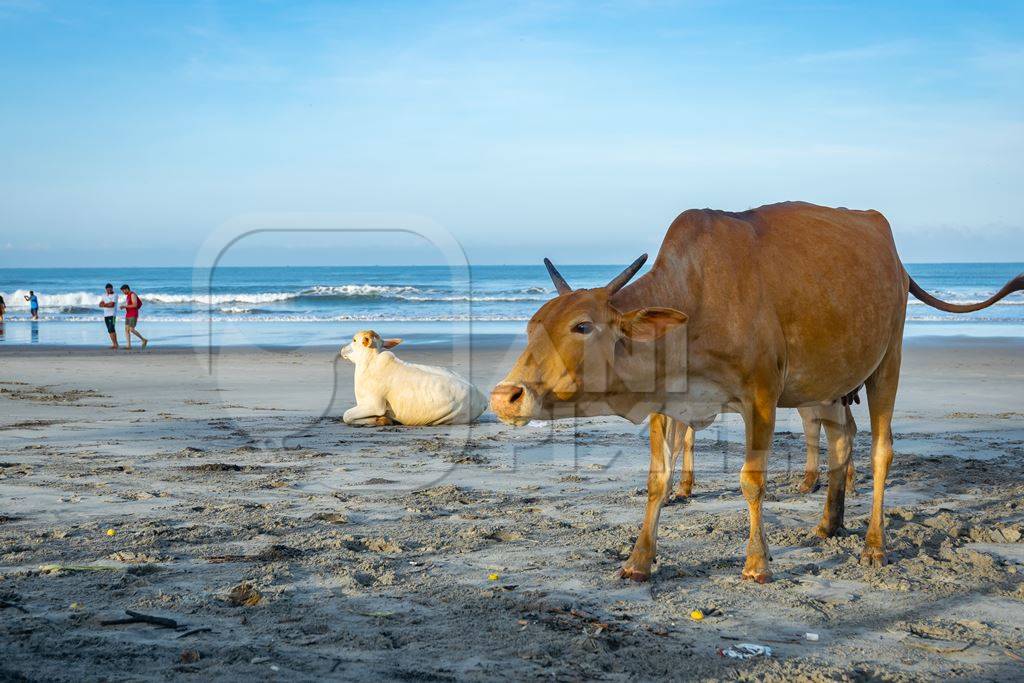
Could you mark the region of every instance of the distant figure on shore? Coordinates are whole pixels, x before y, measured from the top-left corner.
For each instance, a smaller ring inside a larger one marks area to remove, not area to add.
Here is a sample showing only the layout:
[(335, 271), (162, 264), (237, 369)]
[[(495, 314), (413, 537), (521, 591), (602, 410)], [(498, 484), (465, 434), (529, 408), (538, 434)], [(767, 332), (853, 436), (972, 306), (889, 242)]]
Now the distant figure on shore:
[(38, 320), (38, 312), (39, 306), (38, 299), (33, 290), (29, 290), (29, 295), (24, 297), (26, 301), (28, 301), (30, 305), (30, 310), (32, 320)]
[(104, 321), (111, 343), (110, 349), (118, 349), (119, 347), (115, 325), (118, 302), (118, 297), (111, 283), (105, 284), (105, 292), (102, 296), (99, 305), (104, 316)]
[(2, 323), (4, 319), (4, 315), (6, 310), (6, 305), (2, 295), (0, 295), (0, 323)]
[(123, 284), (120, 288), (125, 297), (125, 304), (120, 307), (125, 310), (126, 349), (131, 350), (131, 339), (132, 333), (142, 341), (141, 349), (145, 349), (149, 341), (136, 330), (139, 314), (139, 310), (142, 306), (142, 301), (134, 291), (132, 291), (128, 284)]
[(367, 330), (355, 334), (351, 342), (340, 350), (339, 355), (355, 364), (355, 394), (357, 405), (347, 410), (342, 420), (349, 425), (386, 425), (396, 423), (404, 425), (429, 425), (468, 424), (477, 418), (486, 409), (486, 399), (470, 382), (447, 369), (403, 362), (388, 350), (401, 343), (401, 339), (383, 339), (375, 331)]

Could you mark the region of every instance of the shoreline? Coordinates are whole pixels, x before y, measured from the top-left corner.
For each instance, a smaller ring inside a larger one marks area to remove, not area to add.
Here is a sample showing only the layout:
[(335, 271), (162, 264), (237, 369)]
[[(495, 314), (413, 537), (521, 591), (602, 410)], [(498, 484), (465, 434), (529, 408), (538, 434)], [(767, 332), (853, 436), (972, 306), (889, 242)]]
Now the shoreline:
[[(404, 351), (433, 352), (476, 350), (485, 351), (504, 350), (523, 347), (525, 334), (497, 333), (478, 333), (471, 335), (458, 335), (454, 338), (439, 339), (431, 335), (413, 334), (405, 335), (398, 351), (400, 356)], [(337, 344), (317, 343), (297, 345), (279, 344), (257, 345), (253, 344), (199, 345), (181, 343), (152, 341), (144, 354), (204, 354), (210, 351), (220, 354), (244, 354), (257, 349), (263, 352), (289, 352), (328, 353), (335, 352), (348, 341), (340, 336)], [(903, 349), (988, 349), (1001, 350), (1024, 349), (1024, 338), (1015, 336), (929, 335), (904, 337)], [(91, 355), (106, 356), (115, 353), (106, 346), (106, 340), (97, 340), (96, 345), (47, 343), (0, 343), (0, 356), (77, 355)], [(133, 344), (132, 353), (139, 351), (138, 344)]]
[[(486, 342), (491, 338), (514, 337), (525, 333), (527, 320), (487, 320), (433, 321), (385, 320), (257, 321), (215, 321), (212, 326), (206, 322), (153, 320), (143, 317), (138, 328), (157, 345), (189, 347), (212, 336), (216, 346), (329, 346), (360, 330), (373, 329), (388, 337), (401, 337), (421, 343), (448, 343), (453, 337), (462, 340), (468, 337)], [(107, 339), (103, 323), (98, 319), (93, 322), (49, 320), (35, 322), (28, 320), (9, 320), (0, 326), (0, 347), (44, 345), (78, 347), (102, 345)], [(953, 321), (907, 321), (904, 341), (926, 337), (1024, 339), (1024, 323)], [(123, 339), (124, 329), (123, 318), (116, 323), (119, 339)]]

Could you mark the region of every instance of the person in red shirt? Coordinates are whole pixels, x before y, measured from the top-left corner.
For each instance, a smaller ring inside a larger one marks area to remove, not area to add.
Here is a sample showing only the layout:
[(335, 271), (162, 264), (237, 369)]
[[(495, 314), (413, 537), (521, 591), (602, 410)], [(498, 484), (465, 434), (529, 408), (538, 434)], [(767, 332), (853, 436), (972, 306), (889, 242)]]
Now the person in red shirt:
[(136, 328), (140, 309), (142, 305), (141, 300), (136, 293), (132, 291), (128, 284), (123, 284), (120, 288), (125, 297), (125, 302), (121, 307), (125, 312), (125, 327), (127, 342), (126, 349), (131, 350), (131, 345), (132, 333), (142, 341), (141, 348), (145, 349), (149, 341), (139, 333)]

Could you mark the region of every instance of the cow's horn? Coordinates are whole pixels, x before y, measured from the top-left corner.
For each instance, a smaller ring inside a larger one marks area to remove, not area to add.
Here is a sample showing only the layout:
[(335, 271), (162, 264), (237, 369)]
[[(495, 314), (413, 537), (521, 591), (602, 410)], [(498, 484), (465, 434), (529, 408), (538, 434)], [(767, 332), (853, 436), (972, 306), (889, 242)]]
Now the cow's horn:
[(543, 262), (547, 269), (551, 279), (559, 295), (561, 295), (572, 291), (572, 289), (558, 271), (548, 258), (544, 258)]
[(623, 271), (609, 282), (606, 288), (611, 295), (619, 290), (631, 280), (644, 264), (648, 258), (648, 254), (644, 253)]

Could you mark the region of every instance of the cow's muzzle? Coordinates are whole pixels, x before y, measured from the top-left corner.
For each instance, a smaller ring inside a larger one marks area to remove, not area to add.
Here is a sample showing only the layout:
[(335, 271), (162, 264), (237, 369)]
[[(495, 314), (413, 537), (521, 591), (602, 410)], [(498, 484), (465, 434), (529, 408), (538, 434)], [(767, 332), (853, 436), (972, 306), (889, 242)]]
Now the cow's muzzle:
[(516, 426), (524, 426), (534, 417), (534, 413), (537, 402), (534, 393), (525, 385), (514, 383), (503, 383), (496, 386), (491, 393), (490, 400), (490, 408), (502, 422)]

